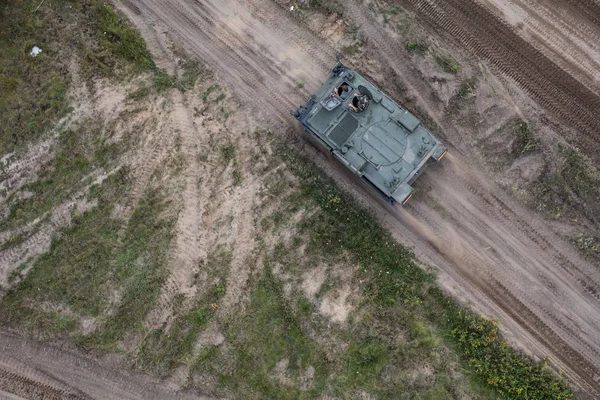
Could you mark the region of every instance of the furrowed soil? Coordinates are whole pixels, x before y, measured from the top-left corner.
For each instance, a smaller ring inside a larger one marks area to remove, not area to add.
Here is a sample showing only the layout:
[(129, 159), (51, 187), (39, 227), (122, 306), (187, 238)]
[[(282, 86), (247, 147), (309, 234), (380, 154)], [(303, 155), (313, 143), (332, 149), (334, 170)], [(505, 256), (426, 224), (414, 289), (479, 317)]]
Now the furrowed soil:
[[(312, 14), (300, 17), (290, 10), (291, 2), (259, 0), (238, 1), (168, 2), (132, 0), (120, 4), (141, 29), (164, 29), (182, 42), (184, 47), (206, 61), (237, 94), (244, 107), (289, 131), (289, 140), (300, 134), (287, 113), (319, 87), (340, 47), (332, 25), (343, 18), (340, 31), (354, 25), (364, 38), (364, 54), (349, 58), (348, 63), (366, 73), (382, 87), (430, 117), (452, 150), (442, 165), (431, 167), (417, 183), (418, 193), (405, 210), (387, 207), (356, 189), (357, 196), (372, 207), (400, 242), (413, 248), (418, 257), (439, 268), (444, 286), (485, 314), (499, 320), (507, 336), (527, 352), (541, 357), (546, 355), (587, 394), (600, 393), (600, 271), (597, 260), (580, 253), (566, 237), (565, 232), (574, 230), (570, 220), (546, 220), (540, 212), (534, 212), (507, 190), (481, 171), (483, 141), (494, 140), (494, 132), (515, 117), (536, 122), (551, 135), (581, 147), (597, 164), (600, 106), (597, 77), (593, 76), (595, 51), (589, 41), (571, 49), (587, 55), (592, 74), (572, 73), (582, 67), (579, 57), (560, 63), (546, 51), (539, 50), (540, 42), (521, 34), (486, 6), (477, 2), (420, 1), (400, 3), (413, 16), (426, 24), (422, 31), (413, 27), (415, 37), (429, 40), (452, 57), (466, 75), (484, 75), (469, 110), (476, 126), (465, 124), (464, 110), (449, 112), (461, 82), (446, 71), (434, 71), (417, 56), (406, 53), (401, 35), (376, 12), (384, 4), (341, 1), (341, 15), (325, 20), (311, 20)], [(575, 6), (567, 10), (570, 19), (583, 22), (570, 24), (570, 34), (584, 36), (586, 31), (597, 29), (594, 21)], [(315, 160), (347, 186), (356, 186), (335, 164), (307, 149)], [(576, 222), (593, 232), (598, 232), (597, 213)], [(527, 168), (540, 170), (545, 167), (536, 165), (519, 167), (513, 164), (517, 176)], [(553, 20), (549, 18), (545, 34), (552, 39)], [(533, 29), (524, 20), (521, 29)]]
[[(497, 321), (507, 342), (565, 375), (580, 398), (600, 397), (600, 159), (599, 6), (594, 2), (398, 0), (391, 1), (186, 0), (115, 0), (113, 5), (139, 29), (158, 69), (145, 66), (135, 75), (107, 76), (104, 54), (75, 57), (61, 70), (69, 81), (72, 110), (58, 109), (46, 134), (4, 146), (12, 152), (2, 155), (0, 243), (1, 317), (13, 330), (0, 332), (0, 394), (12, 398), (241, 398), (310, 398), (335, 394), (342, 398), (396, 398), (398, 387), (410, 395), (431, 398), (493, 398), (483, 382), (474, 383), (437, 328), (421, 315), (406, 311), (383, 318), (364, 297), (365, 270), (346, 250), (332, 255), (319, 253), (317, 228), (324, 215), (280, 156), (282, 143), (315, 163), (377, 219), (399, 243), (411, 249), (425, 270), (435, 269), (440, 287), (471, 309)], [(314, 145), (288, 113), (315, 93), (335, 62), (336, 54), (414, 112), (450, 149), (443, 161), (428, 168), (415, 184), (416, 193), (405, 208), (390, 206)], [(107, 48), (129, 36), (108, 24), (94, 34), (108, 36)], [(17, 332), (52, 341), (49, 345), (21, 338)], [(122, 370), (123, 365), (152, 372), (154, 377)]]

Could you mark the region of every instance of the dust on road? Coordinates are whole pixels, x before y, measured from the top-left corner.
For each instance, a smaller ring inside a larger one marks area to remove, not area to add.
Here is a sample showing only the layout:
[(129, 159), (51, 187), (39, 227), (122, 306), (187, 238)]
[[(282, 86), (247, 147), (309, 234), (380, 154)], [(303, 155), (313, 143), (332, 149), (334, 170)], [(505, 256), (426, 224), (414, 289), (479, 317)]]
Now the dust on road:
[[(600, 268), (584, 258), (545, 221), (534, 215), (478, 170), (476, 158), (454, 151), (439, 165), (429, 168), (418, 182), (419, 191), (405, 210), (385, 205), (335, 163), (300, 142), (301, 148), (361, 201), (368, 204), (401, 243), (412, 248), (421, 260), (439, 269), (442, 286), (489, 317), (498, 319), (507, 338), (529, 353), (541, 357), (549, 355), (552, 362), (589, 396), (600, 395), (600, 285)], [(174, 36), (186, 50), (202, 59), (233, 91), (244, 109), (257, 121), (283, 132), (292, 131), (289, 140), (299, 132), (288, 111), (302, 103), (318, 88), (334, 62), (336, 43), (325, 31), (300, 22), (275, 0), (120, 0), (115, 2), (140, 29), (160, 67), (171, 69), (164, 35)], [(475, 2), (406, 0), (421, 18), (490, 62), (544, 108), (572, 124), (583, 133), (575, 139), (592, 151), (600, 149), (597, 133), (600, 126), (597, 47), (580, 39), (582, 35), (598, 32), (598, 20), (590, 1), (564, 8), (568, 18), (560, 20), (548, 8), (533, 1), (514, 1), (504, 3), (488, 0), (487, 7)], [(119, 374), (109, 370), (109, 366), (48, 346), (28, 343), (10, 334), (1, 333), (0, 344), (5, 358), (0, 358), (0, 378), (14, 382), (10, 392), (27, 394), (38, 390), (80, 398), (171, 398), (146, 377)], [(378, 25), (360, 1), (344, 0), (345, 17), (361, 29), (380, 68), (402, 82), (420, 107), (445, 129), (449, 148), (459, 148), (461, 138), (451, 127), (442, 103), (429, 96), (426, 83), (414, 78), (419, 74), (401, 54), (401, 46)], [(195, 203), (197, 169), (191, 164), (185, 194), (184, 216), (178, 228), (177, 250), (194, 247), (194, 251), (175, 253), (174, 269), (200, 257), (194, 244), (200, 239), (192, 226), (205, 205)], [(175, 274), (163, 297), (165, 312), (150, 316), (149, 325), (162, 325), (168, 317), (170, 292), (183, 292), (185, 277)], [(180, 129), (188, 147), (200, 146), (187, 123), (185, 101), (175, 101), (182, 117)], [(565, 20), (572, 26), (555, 43), (551, 40)], [(508, 24), (522, 24), (529, 30), (521, 35)], [(158, 162), (161, 148), (148, 155), (148, 162)], [(565, 51), (564, 44), (577, 38), (576, 45)], [(21, 364), (23, 359), (30, 360), (27, 369)], [(510, 22), (499, 21), (498, 14)], [(253, 231), (243, 232), (249, 238)]]
[[(401, 210), (382, 207), (377, 200), (356, 190), (358, 196), (370, 203), (400, 241), (413, 249), (419, 257), (440, 269), (443, 285), (491, 317), (498, 318), (507, 335), (528, 352), (540, 357), (547, 356), (578, 385), (588, 393), (600, 393), (600, 304), (600, 271), (589, 261), (583, 259), (543, 221), (538, 220), (482, 175), (473, 172), (474, 164), (456, 153), (441, 166), (429, 170), (421, 179), (421, 191), (408, 208)], [(335, 51), (332, 43), (300, 23), (278, 4), (268, 0), (209, 0), (201, 2), (185, 1), (127, 0), (119, 5), (147, 35), (165, 30), (179, 39), (188, 50), (201, 58), (229, 84), (244, 106), (285, 130), (291, 121), (287, 111), (301, 103), (319, 86), (333, 62)], [(505, 32), (507, 25), (486, 12), (483, 7), (415, 1), (416, 9), (434, 22), (442, 18), (442, 26), (485, 55), (536, 101), (586, 132), (599, 127), (596, 94), (568, 73), (511, 31)], [(379, 61), (400, 76), (410, 68), (398, 53), (399, 47), (371, 20), (359, 2), (348, 0), (344, 4), (348, 15), (366, 34), (371, 46), (379, 53)], [(472, 25), (465, 25), (474, 12), (491, 22), (495, 35), (478, 36)], [(312, 157), (331, 171), (342, 184), (356, 188), (351, 178), (313, 152)], [(423, 97), (417, 100), (435, 119), (443, 117), (440, 106)], [(597, 137), (589, 137), (581, 140), (597, 147)], [(419, 83), (408, 87), (419, 97)], [(461, 32), (454, 32), (456, 24), (462, 24)]]

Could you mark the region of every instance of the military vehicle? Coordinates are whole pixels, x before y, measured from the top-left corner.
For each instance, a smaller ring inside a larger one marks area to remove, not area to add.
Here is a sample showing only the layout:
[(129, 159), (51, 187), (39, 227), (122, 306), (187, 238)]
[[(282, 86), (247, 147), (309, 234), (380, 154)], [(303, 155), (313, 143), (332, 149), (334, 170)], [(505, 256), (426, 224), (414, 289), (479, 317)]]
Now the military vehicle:
[(325, 82), (306, 104), (291, 112), (293, 116), (301, 122), (305, 130), (355, 174), (362, 178), (392, 204), (397, 202), (403, 205), (409, 200), (413, 193), (411, 185), (429, 164), (440, 160), (448, 151), (417, 118), (359, 74), (338, 62)]

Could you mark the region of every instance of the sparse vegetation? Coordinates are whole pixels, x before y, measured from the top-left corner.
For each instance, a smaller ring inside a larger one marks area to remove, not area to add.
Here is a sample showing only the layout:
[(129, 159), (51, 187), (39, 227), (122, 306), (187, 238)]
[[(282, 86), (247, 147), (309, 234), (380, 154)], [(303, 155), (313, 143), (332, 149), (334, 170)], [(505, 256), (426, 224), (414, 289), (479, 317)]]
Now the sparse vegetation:
[[(60, 238), (54, 241), (50, 250), (35, 262), (27, 276), (4, 297), (0, 318), (4, 323), (13, 324), (19, 323), (45, 336), (57, 333), (50, 331), (44, 332), (45, 327), (38, 325), (38, 319), (48, 314), (34, 304), (53, 304), (60, 310), (70, 310), (66, 316), (77, 321), (75, 316), (101, 318), (101, 328), (95, 336), (83, 339), (84, 346), (102, 346), (111, 345), (128, 331), (135, 330), (156, 296), (164, 275), (166, 249), (170, 240), (173, 223), (172, 219), (162, 217), (161, 213), (168, 205), (158, 191), (150, 191), (143, 197), (126, 227), (120, 220), (110, 216), (112, 210), (124, 200), (128, 184), (127, 172), (121, 169), (102, 184), (93, 188), (91, 197), (99, 202), (97, 207), (74, 218), (72, 226), (64, 230)], [(113, 309), (108, 318), (104, 316), (109, 309)]]
[[(184, 168), (178, 158), (156, 173), (129, 215), (123, 211), (131, 189), (131, 174), (125, 167), (116, 168), (99, 184), (83, 178), (108, 169), (124, 151), (118, 143), (109, 144), (98, 126), (86, 131), (71, 129), (60, 133), (55, 159), (41, 170), (39, 180), (23, 187), (34, 196), (10, 197), (10, 213), (5, 226), (20, 226), (46, 214), (81, 187), (91, 186), (87, 200), (95, 205), (83, 213), (74, 212), (72, 225), (58, 232), (48, 253), (20, 265), (8, 279), (15, 284), (2, 300), (0, 322), (48, 338), (68, 338), (82, 348), (106, 351), (126, 351), (128, 361), (136, 367), (166, 376), (181, 364), (189, 367), (192, 379), (212, 382), (215, 394), (225, 397), (296, 399), (335, 396), (346, 399), (369, 395), (381, 399), (416, 398), (494, 398), (492, 391), (509, 398), (572, 398), (566, 384), (541, 363), (536, 363), (510, 348), (503, 340), (495, 323), (460, 308), (435, 287), (435, 275), (416, 266), (411, 252), (396, 243), (372, 215), (358, 206), (310, 162), (285, 148), (277, 148), (286, 166), (273, 172), (272, 167), (282, 161), (261, 153), (256, 159), (267, 173), (260, 196), (274, 211), (260, 221), (259, 246), (246, 263), (263, 266), (252, 269), (243, 289), (248, 295), (222, 314), (218, 313), (225, 298), (240, 290), (225, 280), (233, 259), (231, 245), (221, 236), (216, 250), (200, 261), (192, 282), (196, 289), (195, 296), (175, 295), (171, 323), (160, 329), (148, 329), (143, 323), (166, 281), (169, 250), (177, 212), (165, 183)], [(100, 71), (117, 71), (120, 77), (145, 70), (149, 83), (128, 95), (132, 102), (169, 89), (193, 90), (198, 80), (211, 74), (197, 62), (184, 62), (175, 76), (156, 68), (138, 32), (126, 26), (108, 6), (94, 5), (101, 32), (98, 52), (87, 52), (89, 61)], [(343, 282), (353, 286), (353, 309), (345, 323), (332, 322), (321, 315), (324, 302)], [(233, 184), (241, 183), (243, 167), (235, 143), (216, 141), (209, 159), (231, 169)], [(212, 103), (217, 121), (229, 118), (230, 110), (218, 104), (227, 96), (216, 82), (199, 96), (206, 103)], [(317, 266), (325, 268), (325, 278), (313, 298), (296, 284)], [(564, 175), (592, 193), (594, 187), (587, 177), (576, 172), (579, 160), (567, 157)], [(224, 338), (207, 344), (198, 341), (207, 326), (218, 327)], [(30, 129), (45, 129), (63, 112), (58, 109), (49, 113), (48, 119), (27, 122)], [(21, 84), (0, 70), (1, 86), (14, 91)], [(338, 4), (313, 0), (309, 5), (336, 13)], [(220, 221), (229, 228), (238, 224), (228, 209)], [(65, 83), (58, 77), (51, 92), (64, 97)], [(427, 45), (409, 42), (405, 47), (410, 51), (426, 51)], [(255, 131), (255, 139), (272, 141), (270, 132)], [(350, 272), (346, 283), (333, 273), (345, 268)], [(357, 43), (348, 51), (362, 52), (362, 39), (357, 32)], [(93, 322), (91, 330), (82, 334), (82, 320)], [(25, 235), (3, 244), (3, 249), (25, 239)], [(516, 131), (518, 141), (527, 143), (526, 133)], [(397, 8), (382, 10), (384, 16), (398, 14)], [(180, 134), (174, 138), (176, 151), (182, 147)], [(458, 73), (458, 65), (448, 64), (447, 71)], [(581, 244), (590, 247), (588, 238), (582, 236)], [(475, 384), (468, 382), (471, 373), (477, 377)], [(55, 98), (62, 108), (65, 99)], [(31, 266), (28, 276), (20, 275)]]
[[(421, 345), (432, 350), (438, 348), (435, 337), (425, 333), (423, 324), (419, 320), (419, 315), (426, 315), (431, 322), (452, 338), (458, 352), (480, 378), (501, 395), (513, 398), (545, 398), (564, 399), (573, 398), (567, 384), (542, 363), (534, 363), (529, 358), (509, 347), (499, 333), (495, 323), (472, 314), (444, 296), (432, 282), (433, 277), (416, 266), (410, 253), (396, 244), (378, 225), (372, 217), (352, 203), (348, 198), (329, 183), (311, 164), (286, 151), (284, 157), (300, 180), (304, 193), (314, 198), (324, 211), (308, 223), (313, 239), (311, 243), (323, 249), (323, 254), (334, 255), (349, 252), (361, 266), (365, 299), (376, 307), (372, 312), (375, 317), (390, 318), (390, 313), (405, 313), (409, 310), (413, 320), (412, 331), (420, 341), (429, 336)], [(373, 359), (378, 360), (379, 351), (374, 351)]]
[(446, 72), (455, 73), (455, 74), (459, 72), (459, 67), (454, 61), (447, 57), (439, 54), (435, 54), (434, 57), (435, 60)]
[(408, 43), (407, 41), (405, 48), (409, 51), (419, 52), (421, 53), (427, 51), (428, 47), (428, 45), (424, 43), (420, 42), (415, 42), (409, 41)]
[(460, 99), (463, 99), (474, 93), (475, 89), (477, 86), (478, 80), (477, 76), (475, 76), (471, 78), (464, 81), (459, 88), (459, 89), (456, 96)]
[(580, 250), (581, 250), (587, 254), (596, 254), (600, 253), (600, 237), (594, 236), (588, 236), (581, 232), (576, 235), (576, 242)]
[(529, 126), (525, 121), (519, 120), (513, 125), (513, 130), (516, 136), (513, 143), (513, 150), (517, 155), (521, 155), (535, 150), (538, 146), (538, 142)]
[(590, 164), (584, 155), (576, 149), (571, 147), (566, 148), (559, 145), (553, 155), (556, 159), (553, 167), (545, 169), (538, 181), (533, 188), (537, 198), (540, 202), (539, 208), (543, 210), (552, 209), (559, 207), (576, 208), (585, 213), (591, 220), (596, 220), (600, 212), (600, 174), (594, 166)]
[[(61, 133), (58, 140), (56, 155), (54, 160), (42, 168), (38, 175), (38, 180), (25, 185), (15, 194), (6, 200), (10, 207), (10, 212), (7, 218), (0, 223), (1, 227), (12, 227), (24, 224), (43, 216), (48, 217), (51, 208), (60, 204), (70, 195), (75, 193), (83, 187), (91, 183), (90, 174), (101, 166), (106, 165), (116, 158), (120, 152), (120, 148), (101, 142), (100, 127), (92, 121), (84, 121), (80, 126)], [(20, 197), (21, 193), (33, 193), (28, 197)]]
[(116, 56), (128, 62), (128, 65), (133, 67), (133, 72), (144, 71), (154, 69), (155, 65), (151, 55), (147, 48), (144, 40), (139, 32), (128, 25), (107, 5), (101, 5), (98, 10), (100, 23), (99, 27), (102, 32), (100, 46), (107, 49)]

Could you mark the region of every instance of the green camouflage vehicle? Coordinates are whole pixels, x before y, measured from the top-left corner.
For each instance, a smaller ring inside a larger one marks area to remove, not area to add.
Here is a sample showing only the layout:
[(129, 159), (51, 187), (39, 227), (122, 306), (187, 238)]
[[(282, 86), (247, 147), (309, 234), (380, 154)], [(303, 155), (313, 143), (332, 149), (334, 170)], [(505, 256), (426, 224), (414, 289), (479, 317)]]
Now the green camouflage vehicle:
[(339, 160), (354, 173), (363, 179), (391, 203), (406, 204), (413, 192), (412, 184), (429, 163), (439, 161), (448, 151), (417, 118), (398, 104), (363, 77), (342, 64), (338, 63), (327, 80), (305, 105), (293, 111), (292, 115), (301, 122), (305, 130), (313, 136)]

